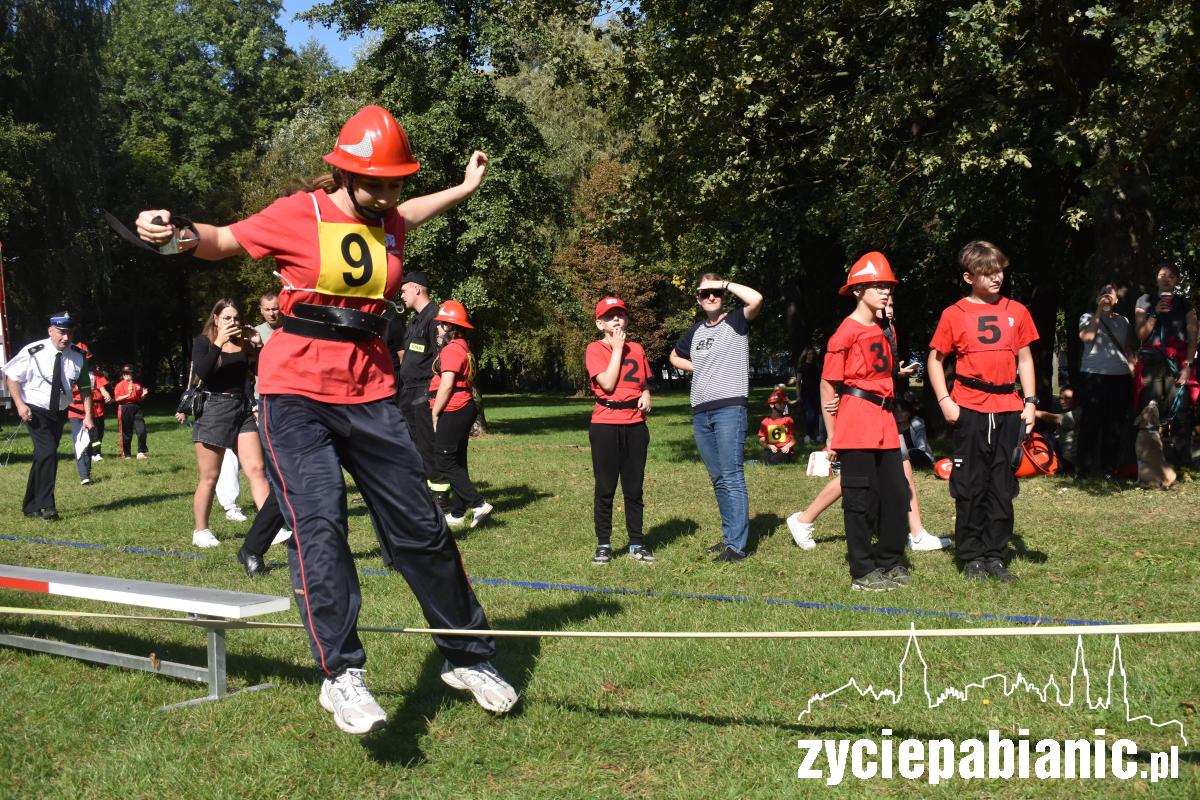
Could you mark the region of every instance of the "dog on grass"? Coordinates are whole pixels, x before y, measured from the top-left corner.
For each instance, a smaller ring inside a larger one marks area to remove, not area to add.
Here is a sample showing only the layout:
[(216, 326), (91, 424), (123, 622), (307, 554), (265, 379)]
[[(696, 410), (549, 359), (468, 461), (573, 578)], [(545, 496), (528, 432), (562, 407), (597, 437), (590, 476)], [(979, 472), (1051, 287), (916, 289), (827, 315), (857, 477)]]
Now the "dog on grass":
[(1166, 462), (1162, 440), (1160, 414), (1157, 402), (1152, 400), (1135, 419), (1137, 431), (1135, 444), (1138, 472), (1138, 485), (1144, 488), (1167, 489), (1176, 481), (1176, 471)]

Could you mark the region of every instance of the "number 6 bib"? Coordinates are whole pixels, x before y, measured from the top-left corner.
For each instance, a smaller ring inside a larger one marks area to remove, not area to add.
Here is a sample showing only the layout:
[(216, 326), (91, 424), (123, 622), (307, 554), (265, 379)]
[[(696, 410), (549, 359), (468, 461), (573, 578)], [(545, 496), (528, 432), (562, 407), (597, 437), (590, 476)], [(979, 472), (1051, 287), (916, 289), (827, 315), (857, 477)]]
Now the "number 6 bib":
[(338, 223), (322, 221), (318, 207), (317, 222), (320, 252), (320, 271), (315, 291), (323, 294), (383, 299), (387, 276), (387, 254), (384, 228), (357, 223)]

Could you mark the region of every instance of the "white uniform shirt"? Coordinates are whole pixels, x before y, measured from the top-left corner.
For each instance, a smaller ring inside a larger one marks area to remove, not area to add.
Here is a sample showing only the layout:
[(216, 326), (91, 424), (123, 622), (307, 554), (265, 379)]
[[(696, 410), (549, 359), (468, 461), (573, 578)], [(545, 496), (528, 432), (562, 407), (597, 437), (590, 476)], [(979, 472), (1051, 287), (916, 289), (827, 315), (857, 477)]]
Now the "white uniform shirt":
[(63, 352), (62, 366), (63, 382), (59, 409), (49, 409), (55, 357), (59, 352), (53, 345), (50, 339), (46, 338), (23, 348), (3, 366), (4, 376), (11, 379), (18, 384), (22, 401), (28, 405), (50, 410), (65, 411), (72, 397), (72, 385), (82, 382), (85, 387), (90, 387), (83, 354), (70, 345)]

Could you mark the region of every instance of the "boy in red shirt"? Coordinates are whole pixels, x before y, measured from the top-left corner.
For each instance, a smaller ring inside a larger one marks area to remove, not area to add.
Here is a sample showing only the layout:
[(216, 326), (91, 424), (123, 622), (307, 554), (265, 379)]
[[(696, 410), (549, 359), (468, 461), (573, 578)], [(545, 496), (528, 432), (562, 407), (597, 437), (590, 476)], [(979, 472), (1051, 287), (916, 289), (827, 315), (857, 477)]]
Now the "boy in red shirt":
[(146, 428), (140, 403), (149, 393), (147, 389), (134, 380), (133, 365), (127, 364), (122, 367), (122, 379), (116, 384), (113, 395), (118, 407), (118, 419), (120, 454), (125, 460), (129, 457), (135, 431), (138, 439), (137, 459), (147, 459)]
[(585, 364), (595, 398), (589, 431), (595, 487), (594, 496), (594, 526), (598, 544), (591, 563), (606, 564), (611, 560), (612, 503), (619, 478), (622, 488), (630, 558), (641, 563), (654, 563), (657, 559), (643, 541), (643, 486), (649, 439), (646, 417), (652, 406), (647, 384), (649, 369), (643, 347), (625, 338), (629, 319), (626, 306), (619, 297), (607, 297), (598, 302), (595, 310), (596, 326), (604, 338), (589, 343), (585, 353)]
[[(953, 468), (948, 487), (956, 502), (956, 555), (968, 580), (995, 578), (1005, 583), (1015, 580), (1005, 564), (1014, 521), (1013, 499), (1019, 492), (1011, 461), (1014, 451), (1025, 434), (1032, 430), (1038, 398), (1032, 393), (1036, 378), (1029, 345), (1039, 337), (1026, 307), (999, 294), (1009, 259), (994, 245), (985, 241), (972, 241), (961, 250), (958, 259), (964, 282), (971, 286), (971, 294), (944, 310), (930, 344), (927, 376), (946, 421), (953, 426)], [(952, 393), (947, 391), (943, 360), (950, 355), (956, 356), (956, 377)], [(1017, 377), (1026, 394), (1023, 400), (1015, 392)]]
[(760, 459), (765, 464), (775, 464), (790, 463), (794, 460), (795, 426), (793, 419), (787, 414), (788, 408), (786, 397), (781, 390), (775, 389), (768, 398), (769, 416), (762, 420), (758, 433), (758, 438), (763, 449)]
[[(829, 437), (827, 446), (831, 459), (840, 459), (844, 519), (853, 591), (886, 591), (909, 585), (911, 579), (907, 567), (902, 563), (909, 506), (909, 492), (902, 464), (899, 438), (893, 407), (895, 401), (893, 379), (894, 357), (889, 339), (878, 323), (877, 314), (883, 309), (897, 281), (884, 254), (872, 251), (858, 260), (851, 269), (846, 284), (838, 291), (843, 297), (852, 293), (858, 301), (853, 312), (844, 320), (829, 341), (821, 379), (822, 408)], [(836, 416), (827, 409), (839, 393)], [(872, 547), (872, 536), (878, 534), (877, 543)]]

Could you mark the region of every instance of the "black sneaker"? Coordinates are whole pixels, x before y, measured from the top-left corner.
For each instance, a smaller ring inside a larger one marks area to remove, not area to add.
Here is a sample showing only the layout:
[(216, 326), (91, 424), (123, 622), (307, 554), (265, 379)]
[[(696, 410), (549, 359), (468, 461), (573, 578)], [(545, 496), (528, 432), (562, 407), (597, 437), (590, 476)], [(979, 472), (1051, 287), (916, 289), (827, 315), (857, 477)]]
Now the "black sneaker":
[(742, 560), (746, 558), (746, 554), (737, 550), (730, 546), (726, 545), (724, 549), (712, 560), (717, 563), (733, 562)]
[(898, 584), (886, 576), (883, 571), (877, 568), (865, 575), (853, 580), (851, 586), (852, 590), (876, 592), (889, 591), (893, 589), (898, 588)]
[(993, 574), (989, 571), (987, 563), (983, 560), (977, 559), (968, 563), (964, 566), (963, 573), (964, 577), (968, 580), (985, 580)]
[(596, 564), (606, 564), (610, 562), (612, 557), (612, 551), (610, 546), (598, 546), (591, 560), (591, 563)]
[(633, 560), (645, 563), (654, 563), (656, 559), (652, 552), (648, 548), (643, 545), (630, 546), (629, 557)]
[(1016, 576), (1011, 573), (1000, 558), (993, 558), (986, 562), (985, 569), (989, 575), (1004, 583), (1011, 583), (1017, 580)]
[(709, 554), (717, 554), (723, 552), (727, 546), (723, 540), (722, 540), (706, 548), (705, 552)]
[(909, 569), (902, 564), (898, 564), (883, 573), (883, 576), (895, 584), (900, 587), (908, 586), (911, 582), (911, 577)]

